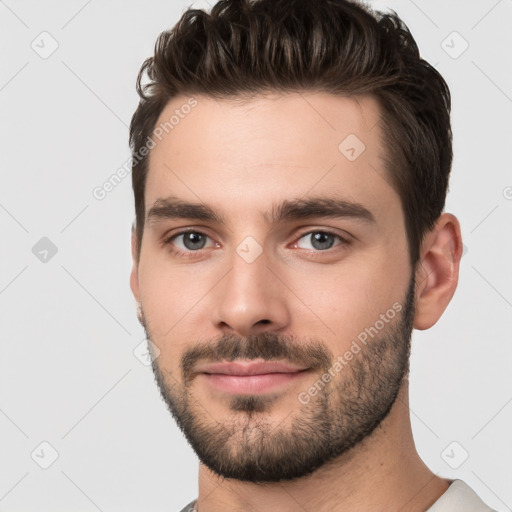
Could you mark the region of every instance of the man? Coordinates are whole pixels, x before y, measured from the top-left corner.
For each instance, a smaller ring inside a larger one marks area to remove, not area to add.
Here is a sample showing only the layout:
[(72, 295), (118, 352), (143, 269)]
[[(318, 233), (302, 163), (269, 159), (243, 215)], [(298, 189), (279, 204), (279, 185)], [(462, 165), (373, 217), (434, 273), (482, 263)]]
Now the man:
[(417, 455), (411, 431), (408, 392), (411, 329), (427, 329), (437, 322), (456, 290), (462, 243), (458, 219), (443, 211), (451, 163), (450, 92), (441, 75), (420, 57), (414, 39), (396, 14), (382, 14), (349, 0), (218, 1), (209, 15), (201, 10), (187, 10), (172, 31), (160, 34), (153, 57), (145, 61), (137, 80), (141, 100), (130, 125), (136, 222), (132, 237), (133, 269), (130, 281), (153, 358), (153, 370), (164, 401), (199, 458), (199, 497), (182, 510), (203, 512), (232, 511), (486, 511), (490, 510), (464, 482), (434, 475)]

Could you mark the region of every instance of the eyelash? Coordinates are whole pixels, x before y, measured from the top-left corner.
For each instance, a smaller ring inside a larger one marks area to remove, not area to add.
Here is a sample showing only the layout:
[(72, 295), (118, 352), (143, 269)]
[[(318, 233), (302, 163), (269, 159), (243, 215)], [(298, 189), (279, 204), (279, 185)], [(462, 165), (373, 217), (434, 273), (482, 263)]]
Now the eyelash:
[[(177, 232), (163, 240), (162, 245), (168, 247), (170, 252), (176, 256), (188, 258), (193, 258), (202, 251), (202, 249), (185, 251), (175, 248), (172, 243), (175, 239), (182, 235), (189, 233), (194, 233), (199, 234), (211, 239), (207, 234), (201, 231), (193, 229), (188, 229)], [(351, 244), (351, 241), (335, 232), (327, 230), (315, 229), (317, 230), (311, 230), (303, 233), (297, 238), (297, 242), (306, 236), (316, 233), (321, 233), (327, 235), (331, 235), (340, 240), (340, 243), (328, 249), (322, 250), (307, 250), (308, 253), (314, 257), (329, 253), (336, 249), (336, 247), (343, 246), (347, 246)]]

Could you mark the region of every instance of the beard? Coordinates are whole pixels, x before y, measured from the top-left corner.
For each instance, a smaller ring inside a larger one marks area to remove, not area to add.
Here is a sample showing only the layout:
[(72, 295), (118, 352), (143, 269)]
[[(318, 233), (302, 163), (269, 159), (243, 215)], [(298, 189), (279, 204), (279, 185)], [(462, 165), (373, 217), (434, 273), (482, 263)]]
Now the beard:
[[(194, 366), (199, 359), (211, 362), (242, 359), (284, 360), (310, 369), (312, 381), (300, 391), (306, 391), (333, 367), (336, 358), (321, 340), (298, 343), (293, 337), (266, 332), (243, 338), (230, 334), (186, 350), (181, 357), (179, 377), (159, 366), (158, 358), (152, 360), (153, 372), (162, 397), (174, 419), (202, 463), (222, 477), (251, 482), (269, 482), (290, 481), (307, 475), (344, 454), (372, 434), (387, 416), (395, 402), (403, 380), (409, 373), (410, 346), (414, 314), (414, 278), (413, 274), (402, 308), (395, 318), (364, 344), (335, 377), (305, 403), (294, 394), (289, 397), (297, 403), (288, 422), (282, 421), (276, 425), (270, 421), (276, 400), (282, 399), (282, 394), (249, 394), (229, 395), (229, 414), (223, 412), (217, 420), (212, 417), (193, 394)], [(147, 338), (157, 345), (150, 335), (142, 308), (138, 317), (145, 330)], [(171, 384), (165, 377), (166, 373), (173, 380)]]

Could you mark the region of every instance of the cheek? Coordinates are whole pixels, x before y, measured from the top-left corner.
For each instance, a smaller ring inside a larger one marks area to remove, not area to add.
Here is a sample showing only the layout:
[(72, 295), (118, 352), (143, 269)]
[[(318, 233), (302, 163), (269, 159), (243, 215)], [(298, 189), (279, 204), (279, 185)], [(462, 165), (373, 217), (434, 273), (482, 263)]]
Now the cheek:
[(190, 309), (189, 302), (191, 286), (187, 284), (180, 273), (169, 269), (155, 258), (142, 258), (139, 267), (139, 283), (140, 297), (148, 328), (155, 344), (159, 345), (164, 343), (167, 338), (172, 337), (179, 326), (178, 320), (186, 314), (186, 310)]
[(205, 315), (205, 307), (211, 307), (209, 296), (213, 291), (221, 269), (204, 266), (201, 271), (195, 265), (171, 265), (161, 253), (148, 253), (141, 257), (139, 268), (139, 283), (140, 297), (149, 332), (152, 340), (162, 352), (177, 354), (188, 348), (192, 339), (197, 339), (198, 333), (205, 331), (207, 319)]
[(152, 268), (142, 269), (139, 273), (141, 300), (145, 318), (147, 334), (158, 350), (158, 357), (156, 361), (161, 371), (165, 374), (164, 378), (169, 385), (179, 379), (180, 372), (179, 367), (180, 359), (184, 351), (188, 347), (191, 333), (185, 330), (187, 317), (186, 304), (188, 299), (187, 294), (177, 292), (182, 289), (182, 283), (174, 277), (164, 275), (153, 266)]
[[(392, 309), (396, 302), (402, 304), (407, 288), (409, 275), (407, 266), (397, 265), (395, 261), (382, 258), (382, 253), (379, 258), (359, 258), (357, 262), (341, 266), (311, 269), (307, 272), (293, 272), (300, 285), (291, 285), (292, 289), (300, 290), (297, 294), (307, 308), (299, 307), (293, 315), (302, 332), (323, 339), (337, 355), (344, 352), (358, 334), (379, 321), (381, 315)], [(293, 282), (294, 276), (288, 277)]]

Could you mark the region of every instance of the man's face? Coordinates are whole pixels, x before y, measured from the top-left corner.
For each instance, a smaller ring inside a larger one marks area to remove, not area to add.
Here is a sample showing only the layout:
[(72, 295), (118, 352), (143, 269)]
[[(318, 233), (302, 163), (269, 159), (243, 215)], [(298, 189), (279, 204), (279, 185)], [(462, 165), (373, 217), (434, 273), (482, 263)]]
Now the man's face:
[[(374, 431), (390, 410), (407, 371), (412, 324), (414, 287), (400, 199), (384, 174), (382, 157), (393, 148), (382, 147), (378, 103), (370, 97), (351, 99), (310, 93), (259, 98), (243, 106), (197, 95), (195, 108), (182, 109), (189, 97), (176, 97), (164, 110), (156, 126), (169, 120), (177, 109), (186, 113), (151, 151), (145, 194), (146, 218), (139, 262), (131, 276), (132, 289), (141, 306), (140, 319), (159, 354), (153, 363), (154, 374), (165, 402), (202, 462), (224, 477), (253, 481), (275, 481), (303, 476), (352, 447)], [(229, 376), (249, 362), (285, 362), (289, 367), (253, 369), (268, 376)], [(211, 365), (229, 361), (241, 363), (236, 369)]]

